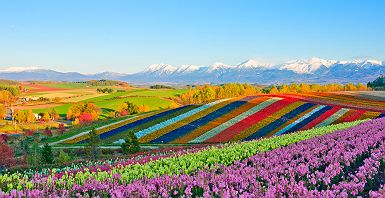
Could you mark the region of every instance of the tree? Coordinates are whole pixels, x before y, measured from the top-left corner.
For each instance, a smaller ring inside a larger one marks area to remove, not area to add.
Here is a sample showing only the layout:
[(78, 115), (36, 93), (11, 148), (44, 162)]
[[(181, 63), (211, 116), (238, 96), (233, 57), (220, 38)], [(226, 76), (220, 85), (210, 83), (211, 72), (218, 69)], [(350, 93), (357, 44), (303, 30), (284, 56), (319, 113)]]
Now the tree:
[(98, 120), (99, 114), (100, 114), (100, 110), (95, 104), (91, 103), (77, 103), (70, 107), (68, 111), (67, 112), (67, 117), (66, 115), (67, 120), (75, 120), (75, 119), (80, 117), (83, 113), (87, 113), (91, 115), (92, 116), (92, 120), (94, 121)]
[(42, 115), (42, 120), (45, 122), (47, 122), (51, 120), (50, 114), (48, 112), (44, 112), (43, 117)]
[(33, 136), (35, 133), (36, 132), (31, 129), (28, 129), (25, 133), (26, 136)]
[(36, 167), (40, 165), (42, 161), (42, 152), (40, 146), (39, 147), (37, 140), (33, 141), (30, 148), (28, 148), (29, 143), (27, 142), (29, 141), (24, 142), (24, 145), (22, 146), (27, 146), (28, 150), (28, 152), (26, 153), (24, 153), (24, 155), (28, 155), (28, 159), (27, 161), (29, 166), (34, 166)]
[(136, 114), (140, 111), (139, 110), (138, 106), (128, 101), (124, 103), (128, 104), (127, 105), (127, 109), (126, 109), (128, 114), (130, 115), (135, 114)]
[(41, 160), (43, 164), (52, 164), (54, 159), (51, 146), (50, 146), (46, 143), (41, 150)]
[(128, 136), (124, 139), (125, 141), (121, 146), (122, 150), (124, 154), (133, 154), (140, 151), (140, 147), (139, 142), (137, 138), (134, 133), (135, 132), (131, 132), (133, 131), (129, 132)]
[(31, 123), (35, 122), (35, 116), (32, 110), (28, 110), (26, 117), (26, 121), (27, 123)]
[(4, 119), (6, 116), (6, 110), (5, 105), (0, 105), (0, 119)]
[(89, 113), (83, 112), (85, 113), (81, 113), (78, 119), (79, 119), (79, 124), (82, 125), (87, 125), (93, 122), (93, 117), (91, 113)]
[(71, 161), (71, 157), (66, 153), (62, 150), (61, 149), (58, 157), (58, 163), (65, 163)]
[(5, 141), (1, 140), (0, 141), (0, 171), (3, 168), (11, 167), (15, 162), (13, 151), (12, 149)]
[(12, 96), (12, 95), (9, 91), (5, 90), (0, 90), (0, 103), (6, 104), (7, 103), (11, 100)]
[(9, 139), (8, 135), (6, 134), (0, 134), (0, 143), (7, 143)]
[(276, 86), (274, 86), (270, 89), (269, 94), (278, 94), (279, 92), (279, 91)]
[(23, 123), (27, 121), (26, 113), (23, 111), (16, 111), (16, 113), (14, 115), (14, 120), (19, 123)]
[(136, 114), (139, 112), (139, 107), (133, 103), (132, 103), (128, 101), (127, 101), (123, 103), (122, 103), (119, 108), (119, 110), (118, 110), (120, 115), (122, 116)]
[(369, 82), (367, 83), (367, 87), (372, 88), (374, 90), (385, 90), (385, 79), (384, 75), (380, 75), (378, 78), (371, 82)]
[(88, 151), (94, 160), (96, 160), (98, 156), (98, 147), (101, 141), (99, 136), (96, 132), (96, 129), (94, 128), (88, 133), (89, 139), (88, 146)]
[(56, 112), (57, 111), (53, 108), (49, 113), (51, 119), (54, 120), (58, 120), (60, 117), (60, 115)]
[(128, 114), (126, 109), (122, 109), (119, 113), (120, 116), (127, 116)]
[(357, 86), (357, 90), (359, 91), (363, 91), (367, 90), (367, 86), (362, 84), (363, 83), (358, 83)]
[(146, 105), (140, 105), (138, 108), (139, 112), (148, 112), (150, 109), (150, 107)]
[(64, 134), (65, 130), (66, 131), (65, 127), (63, 123), (60, 123), (58, 126), (58, 130), (61, 135)]
[(72, 126), (79, 126), (80, 124), (80, 122), (78, 118), (74, 118), (76, 119), (72, 122)]

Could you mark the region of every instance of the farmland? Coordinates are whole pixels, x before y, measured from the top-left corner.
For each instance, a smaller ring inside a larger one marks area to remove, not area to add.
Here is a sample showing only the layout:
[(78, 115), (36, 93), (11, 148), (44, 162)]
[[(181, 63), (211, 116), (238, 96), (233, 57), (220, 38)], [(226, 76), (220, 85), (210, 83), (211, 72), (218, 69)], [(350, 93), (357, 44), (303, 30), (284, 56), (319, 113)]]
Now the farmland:
[(385, 198), (385, 1), (201, 1), (62, 1), (2, 1), (0, 11), (0, 198), (238, 198)]
[[(45, 87), (41, 91), (34, 90), (32, 95), (27, 92), (26, 96), (53, 98), (57, 97), (62, 98), (61, 102), (54, 108), (61, 114), (66, 114), (70, 103), (79, 102), (92, 102), (94, 103), (103, 110), (103, 114), (105, 114), (112, 110), (116, 110), (120, 104), (127, 100), (129, 100), (138, 105), (147, 105), (151, 107), (151, 110), (156, 110), (160, 108), (166, 108), (173, 105), (167, 98), (183, 92), (185, 90), (153, 90), (136, 88), (121, 92), (117, 92), (109, 94), (105, 94), (97, 93), (95, 88), (91, 88), (81, 83), (60, 83), (58, 84), (43, 84), (39, 87)], [(34, 110), (36, 112), (42, 112), (48, 110), (48, 108), (39, 108)], [(127, 89), (123, 87), (114, 87), (117, 89)], [(51, 91), (46, 91), (46, 87)]]
[[(96, 131), (105, 144), (110, 144), (119, 142), (126, 136), (128, 132), (134, 132), (140, 143), (148, 143), (161, 144), (170, 143), (174, 144), (199, 143), (216, 143), (232, 141), (244, 141), (274, 136), (310, 129), (314, 127), (319, 127), (346, 122), (384, 117), (384, 111), (371, 111), (374, 109), (383, 110), (385, 102), (378, 101), (370, 103), (364, 102), (360, 99), (349, 96), (344, 96), (343, 102), (335, 103), (335, 95), (326, 96), (317, 101), (312, 97), (307, 97), (307, 95), (259, 95), (228, 99), (215, 101), (204, 105), (190, 105), (167, 111), (157, 114), (140, 117)], [(65, 143), (70, 144), (87, 142), (87, 134), (72, 139), (68, 139)]]
[[(86, 83), (81, 83), (35, 82), (33, 83), (20, 83), (23, 90), (19, 98), (24, 100), (16, 103), (12, 108), (16, 111), (25, 111), (32, 110), (32, 112), (37, 114), (54, 111), (60, 116), (58, 122), (46, 123), (41, 124), (37, 123), (19, 123), (15, 125), (5, 121), (0, 122), (0, 132), (12, 134), (28, 130), (41, 130), (47, 127), (57, 128), (59, 123), (65, 123), (70, 127), (72, 123), (65, 120), (66, 115), (71, 106), (78, 103), (94, 103), (100, 110), (99, 119), (102, 120), (110, 119), (111, 112), (119, 111), (122, 104), (128, 101), (138, 106), (147, 106), (146, 111), (157, 111), (164, 109), (172, 108), (178, 105), (169, 98), (186, 91), (183, 89), (153, 89), (118, 85), (110, 86), (91, 86)], [(102, 93), (97, 91), (98, 88), (108, 88), (116, 91), (112, 93)]]
[[(27, 130), (24, 136), (11, 136), (0, 140), (9, 143), (9, 147), (1, 147), (4, 151), (2, 164), (13, 164), (0, 172), (0, 197), (44, 197), (48, 196), (83, 197), (126, 197), (130, 196), (143, 197), (248, 197), (256, 195), (260, 197), (282, 196), (305, 197), (347, 196), (380, 197), (384, 195), (385, 153), (384, 147), (385, 105), (381, 92), (354, 91), (294, 93), (263, 93), (256, 89), (250, 89), (242, 95), (236, 94), (232, 97), (216, 97), (202, 99), (208, 89), (221, 89), (221, 86), (207, 86), (194, 89), (151, 89), (143, 87), (104, 86), (88, 87), (81, 83), (40, 83), (29, 86), (30, 90), (24, 91), (20, 97), (42, 97), (49, 98), (15, 105), (15, 109), (30, 109), (34, 112), (44, 112), (54, 108), (60, 116), (58, 120), (54, 120), (6, 125), (11, 131), (16, 126), (25, 131), (25, 127), (33, 127), (36, 131)], [(94, 121), (76, 126), (71, 113), (78, 108), (84, 108), (88, 111), (101, 110)], [(123, 114), (130, 107), (149, 106), (146, 111)], [(197, 101), (190, 104), (178, 104), (177, 101), (187, 101), (192, 99), (178, 100), (186, 95)], [(224, 93), (235, 88), (252, 87), (230, 83)], [(14, 149), (16, 158), (9, 158), (9, 148)], [(123, 148), (136, 146), (137, 150), (125, 152)], [(66, 124), (64, 133), (59, 130), (61, 123)], [(46, 133), (50, 128), (55, 129), (52, 134)], [(120, 114), (111, 118), (111, 112)], [(102, 89), (114, 91), (101, 93)], [(29, 144), (27, 153), (24, 144)], [(128, 142), (135, 139), (136, 143)]]
[[(134, 158), (139, 161), (106, 161), (102, 163), (80, 165), (66, 168), (51, 170), (41, 170), (36, 172), (14, 173), (2, 175), (0, 184), (2, 193), (11, 197), (20, 196), (34, 197), (50, 195), (59, 195), (74, 196), (79, 193), (84, 196), (102, 196), (106, 195), (121, 196), (152, 196), (156, 195), (169, 196), (174, 195), (183, 196), (232, 196), (257, 194), (261, 196), (268, 196), (272, 194), (299, 196), (343, 196), (347, 195), (354, 196), (379, 196), (384, 193), (381, 189), (382, 181), (381, 176), (385, 171), (383, 163), (385, 154), (383, 142), (385, 135), (382, 131), (385, 126), (385, 118), (368, 121), (359, 121), (328, 126), (318, 128), (260, 140), (210, 147), (201, 147), (190, 149), (187, 153), (176, 151), (160, 156), (154, 156), (149, 159), (146, 155)], [(278, 192), (276, 186), (282, 186)]]

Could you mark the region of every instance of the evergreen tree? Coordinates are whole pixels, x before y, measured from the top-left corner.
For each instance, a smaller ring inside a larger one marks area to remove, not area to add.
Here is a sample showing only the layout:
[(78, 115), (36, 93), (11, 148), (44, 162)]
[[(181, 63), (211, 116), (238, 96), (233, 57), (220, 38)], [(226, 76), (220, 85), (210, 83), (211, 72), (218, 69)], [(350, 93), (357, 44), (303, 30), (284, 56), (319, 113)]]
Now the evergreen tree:
[(50, 146), (46, 143), (43, 147), (41, 151), (41, 155), (42, 163), (45, 164), (52, 164), (54, 159), (51, 146)]
[(133, 154), (140, 151), (140, 147), (139, 142), (137, 138), (134, 133), (135, 132), (131, 132), (133, 131), (129, 132), (128, 136), (124, 139), (125, 141), (121, 146), (122, 149), (124, 154)]
[(96, 132), (95, 128), (93, 128), (89, 133), (88, 151), (94, 160), (96, 160), (98, 156), (98, 147), (101, 141), (99, 136)]
[(32, 142), (31, 146), (28, 150), (28, 154), (27, 161), (29, 166), (35, 166), (35, 167), (40, 165), (41, 163), (41, 149), (36, 141), (35, 141), (33, 142)]

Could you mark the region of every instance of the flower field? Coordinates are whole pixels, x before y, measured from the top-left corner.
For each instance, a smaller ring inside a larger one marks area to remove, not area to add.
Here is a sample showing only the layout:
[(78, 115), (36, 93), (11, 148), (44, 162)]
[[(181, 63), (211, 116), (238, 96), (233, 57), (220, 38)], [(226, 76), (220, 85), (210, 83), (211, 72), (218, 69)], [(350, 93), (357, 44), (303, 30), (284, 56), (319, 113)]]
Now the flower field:
[[(141, 143), (152, 143), (156, 144), (173, 143), (216, 143), (232, 141), (245, 141), (267, 137), (275, 136), (298, 131), (351, 121), (384, 117), (385, 115), (384, 111), (373, 111), (373, 109), (383, 109), (381, 101), (363, 101), (350, 95), (332, 95), (329, 97), (325, 94), (320, 94), (317, 100), (311, 95), (269, 95), (251, 96), (240, 98), (225, 99), (202, 105), (190, 105), (171, 110), (132, 119), (104, 129), (97, 132), (104, 143), (120, 143), (128, 131), (133, 131)], [(69, 144), (83, 142), (87, 140), (87, 135), (85, 135), (65, 141)], [(345, 100), (344, 104), (341, 103)]]
[[(354, 170), (369, 163), (379, 164), (375, 168), (362, 172), (365, 176), (370, 175), (374, 178), (382, 171), (381, 161), (375, 162), (384, 158), (384, 134), (385, 118), (365, 122), (359, 121), (344, 123), (293, 133), (241, 143), (233, 143), (207, 147), (199, 147), (183, 150), (173, 150), (169, 152), (158, 152), (156, 156), (142, 154), (126, 160), (114, 161), (106, 161), (73, 165), (56, 169), (10, 173), (0, 175), (0, 197), (42, 197), (51, 196), (78, 197), (109, 196), (113, 197), (132, 196), (142, 197), (157, 196), (169, 197), (185, 195), (190, 197), (195, 196), (228, 196), (247, 195), (254, 192), (263, 195), (290, 189), (294, 190), (284, 193), (303, 195), (310, 192), (316, 195), (318, 186), (326, 186), (321, 188), (333, 190), (329, 181), (318, 181), (321, 173), (331, 175), (333, 184), (348, 185), (354, 186), (355, 179), (349, 180), (348, 176), (355, 174)], [(316, 179), (315, 187), (310, 186), (308, 191), (302, 188), (299, 194), (296, 190), (305, 184), (299, 180), (306, 180), (304, 174), (314, 172), (309, 179)], [(340, 173), (328, 170), (341, 160), (345, 163), (341, 165)], [(341, 174), (345, 174), (341, 181), (335, 182), (334, 177)], [(289, 165), (286, 158), (294, 158)], [(257, 162), (261, 168), (256, 169)], [(278, 176), (269, 177), (274, 174)]]

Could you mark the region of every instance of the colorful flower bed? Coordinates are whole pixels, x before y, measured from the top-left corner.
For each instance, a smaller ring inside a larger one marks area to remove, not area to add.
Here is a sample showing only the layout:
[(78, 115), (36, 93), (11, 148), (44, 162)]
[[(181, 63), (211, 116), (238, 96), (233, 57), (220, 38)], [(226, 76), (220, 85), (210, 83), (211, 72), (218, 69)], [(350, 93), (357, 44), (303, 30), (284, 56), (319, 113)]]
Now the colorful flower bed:
[(143, 143), (151, 142), (151, 141), (180, 127), (190, 123), (204, 116), (217, 110), (218, 109), (223, 107), (235, 101), (235, 99), (231, 99), (229, 100), (225, 100), (223, 101), (210, 103), (211, 105), (206, 108), (201, 110), (202, 111), (192, 113), (187, 116), (182, 117), (184, 118), (179, 118), (178, 117), (177, 122), (170, 122), (170, 124), (164, 125), (155, 126), (138, 132), (134, 134), (139, 138), (139, 141)]
[(360, 109), (368, 111), (381, 111), (381, 112), (385, 111), (385, 103), (384, 101), (374, 100), (363, 99), (358, 96), (344, 94), (328, 93), (316, 93), (312, 94), (280, 94), (277, 96), (282, 97), (286, 97), (295, 98), (315, 103), (327, 105), (335, 105), (347, 108)]
[[(385, 177), (385, 119), (376, 119), (353, 128), (314, 138), (264, 153), (260, 153), (229, 166), (218, 165), (209, 169), (199, 171), (192, 174), (172, 175), (166, 175), (151, 179), (137, 180), (130, 184), (117, 187), (101, 182), (96, 182), (98, 186), (108, 185), (103, 191), (121, 195), (142, 196), (160, 196), (169, 197), (173, 196), (202, 197), (353, 197), (357, 196), (368, 197), (385, 197)], [(90, 187), (82, 187), (77, 190), (89, 192)]]
[[(75, 173), (65, 171), (58, 175), (54, 170), (48, 174), (41, 174), (37, 173), (32, 176), (27, 174), (17, 173), (0, 175), (0, 188), (2, 192), (12, 197), (35, 197), (56, 196), (102, 196), (106, 195), (117, 196), (127, 196), (136, 191), (130, 187), (141, 186), (136, 184), (141, 181), (151, 181), (146, 178), (158, 178), (159, 176), (166, 175), (195, 174), (197, 170), (201, 170), (217, 168), (219, 163), (225, 166), (230, 165), (237, 161), (247, 158), (259, 153), (285, 146), (335, 131), (348, 128), (357, 125), (363, 121), (355, 121), (357, 122), (339, 124), (281, 136), (238, 144), (225, 144), (221, 148), (213, 147), (192, 153), (160, 159), (142, 164), (133, 164), (113, 166), (104, 170), (98, 168), (96, 172), (92, 171), (87, 167)], [(161, 185), (161, 187), (167, 189), (167, 185)], [(166, 192), (173, 193), (173, 188)]]
[(125, 132), (131, 131), (135, 132), (138, 131), (143, 130), (152, 126), (160, 123), (177, 116), (185, 113), (199, 107), (198, 105), (190, 105), (183, 107), (177, 109), (179, 110), (170, 112), (161, 116), (157, 116), (156, 118), (149, 120), (146, 122), (132, 124), (129, 128), (125, 127), (127, 128), (118, 132), (114, 135), (105, 136), (103, 139), (104, 142), (113, 142), (119, 140), (119, 139), (123, 139), (127, 137), (127, 133)]
[(244, 112), (239, 114), (233, 118), (212, 129), (189, 141), (189, 143), (197, 143), (204, 142), (208, 139), (213, 137), (228, 128), (240, 122), (250, 116), (264, 109), (268, 106), (282, 99), (280, 98), (259, 98), (260, 102), (261, 103), (257, 103), (253, 104), (255, 106), (250, 109)]
[(183, 136), (189, 133), (195, 129), (208, 124), (210, 122), (222, 116), (227, 113), (232, 114), (232, 110), (238, 109), (242, 106), (246, 104), (249, 100), (254, 99), (249, 97), (250, 98), (238, 100), (219, 108), (212, 112), (204, 116), (178, 128), (163, 135), (149, 142), (153, 143), (157, 143), (170, 142), (174, 140), (179, 137)]
[[(270, 98), (264, 97), (259, 97), (255, 99), (253, 99), (240, 107), (235, 109), (231, 112), (225, 113), (221, 116), (213, 120), (202, 126), (196, 128), (191, 132), (172, 141), (171, 143), (186, 143), (190, 140), (193, 140), (197, 138), (202, 136), (202, 134), (206, 134), (211, 130), (218, 129), (219, 127), (220, 126), (229, 125), (230, 122), (234, 122), (235, 117), (238, 117), (245, 113), (253, 111), (255, 113), (256, 106), (264, 102)], [(191, 144), (194, 141), (190, 141)], [(201, 142), (203, 141), (199, 141), (197, 142)]]
[[(141, 143), (153, 143), (157, 144), (170, 143), (182, 144), (189, 143), (219, 143), (231, 141), (241, 141), (273, 136), (296, 131), (310, 129), (314, 127), (319, 127), (358, 120), (379, 118), (385, 116), (384, 112), (373, 111), (369, 111), (364, 108), (370, 103), (363, 101), (361, 102), (357, 99), (347, 97), (347, 101), (354, 101), (354, 104), (363, 104), (359, 109), (350, 109), (343, 106), (333, 105), (333, 99), (344, 96), (330, 96), (330, 104), (324, 104), (325, 98), (329, 95), (321, 95), (323, 99), (318, 104), (310, 93), (309, 99), (305, 99), (307, 95), (289, 95), (281, 94), (282, 98), (268, 95), (246, 97), (220, 100), (201, 106), (186, 106), (156, 114), (136, 118), (103, 128), (97, 131), (104, 143), (121, 143), (126, 136), (128, 131), (133, 131)], [(65, 143), (70, 143), (85, 142), (89, 136), (85, 134), (79, 137), (75, 137)], [(373, 101), (375, 103), (382, 103)]]

